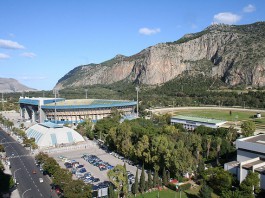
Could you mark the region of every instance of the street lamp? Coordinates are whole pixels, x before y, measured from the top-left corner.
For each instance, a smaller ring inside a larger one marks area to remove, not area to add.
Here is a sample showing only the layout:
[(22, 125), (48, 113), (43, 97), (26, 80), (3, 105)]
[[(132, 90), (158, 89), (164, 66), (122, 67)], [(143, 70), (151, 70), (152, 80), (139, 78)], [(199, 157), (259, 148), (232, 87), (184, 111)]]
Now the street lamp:
[(87, 95), (88, 89), (85, 89), (86, 94), (86, 98), (87, 100)]
[(137, 119), (139, 116), (139, 104), (138, 97), (138, 93), (140, 90), (139, 86), (136, 87), (137, 97)]
[(23, 198), (23, 197), (26, 192), (31, 190), (31, 188), (28, 189), (22, 193), (22, 198)]
[(21, 168), (19, 168), (15, 170), (14, 173), (14, 178), (16, 184), (16, 180), (15, 173), (19, 170), (21, 170)]
[(55, 103), (54, 116), (54, 123), (56, 124), (57, 123), (56, 118), (56, 103), (58, 91), (57, 89), (54, 89), (53, 92), (55, 95)]

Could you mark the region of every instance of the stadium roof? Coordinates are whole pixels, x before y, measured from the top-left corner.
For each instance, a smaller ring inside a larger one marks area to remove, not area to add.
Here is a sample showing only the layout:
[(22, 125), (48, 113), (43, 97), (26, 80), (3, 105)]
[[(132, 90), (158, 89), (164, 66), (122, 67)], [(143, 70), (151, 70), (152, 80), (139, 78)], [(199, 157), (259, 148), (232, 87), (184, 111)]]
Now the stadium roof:
[(218, 124), (226, 122), (227, 121), (222, 120), (212, 119), (197, 117), (187, 116), (179, 115), (177, 116), (173, 116), (172, 119), (176, 119), (185, 120), (197, 122), (206, 123), (214, 124)]
[(35, 143), (41, 148), (50, 147), (62, 144), (68, 144), (81, 142), (85, 141), (83, 137), (78, 133), (72, 129), (67, 127), (61, 126), (63, 127), (57, 127), (58, 125), (51, 123), (47, 122), (47, 123), (38, 124), (34, 125), (25, 131), (28, 138), (35, 138)]
[[(55, 98), (37, 98), (31, 97), (33, 98), (25, 97), (20, 97), (19, 99), (19, 103), (33, 105), (39, 105), (40, 101), (43, 101), (43, 105), (44, 104), (54, 103), (55, 102)], [(59, 101), (66, 100), (63, 98), (56, 98), (57, 103)]]
[[(138, 103), (135, 101), (117, 100), (113, 100), (95, 99), (77, 99), (73, 100), (67, 100), (56, 102), (56, 109), (66, 109), (85, 108), (107, 108), (125, 106), (134, 106)], [(44, 105), (40, 108), (45, 109), (54, 109), (55, 107), (55, 103), (50, 103), (45, 105)]]

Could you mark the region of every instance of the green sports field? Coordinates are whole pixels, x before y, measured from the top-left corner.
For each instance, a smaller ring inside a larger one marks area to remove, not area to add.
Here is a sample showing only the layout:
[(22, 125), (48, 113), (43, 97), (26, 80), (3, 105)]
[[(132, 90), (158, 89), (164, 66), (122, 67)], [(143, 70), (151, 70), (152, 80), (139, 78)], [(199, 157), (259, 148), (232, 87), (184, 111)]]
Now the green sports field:
[(202, 109), (204, 110), (179, 110), (174, 113), (174, 115), (181, 115), (198, 117), (215, 119), (222, 120), (232, 121), (236, 121), (247, 120), (252, 119), (253, 115), (255, 115), (255, 112), (241, 111), (231, 110), (231, 114), (230, 115), (230, 110), (215, 110), (217, 109), (212, 110), (208, 110)]
[(255, 122), (256, 124), (256, 128), (259, 129), (265, 129), (265, 117), (263, 117), (264, 115), (260, 114), (263, 116), (262, 117), (258, 119), (253, 117), (259, 112), (258, 111), (256, 112), (245, 111), (231, 110), (231, 112), (230, 114), (230, 110), (210, 109), (194, 109), (190, 110), (179, 110), (175, 111), (173, 115), (180, 115), (198, 117), (212, 119), (224, 120), (232, 122), (241, 121), (251, 120)]

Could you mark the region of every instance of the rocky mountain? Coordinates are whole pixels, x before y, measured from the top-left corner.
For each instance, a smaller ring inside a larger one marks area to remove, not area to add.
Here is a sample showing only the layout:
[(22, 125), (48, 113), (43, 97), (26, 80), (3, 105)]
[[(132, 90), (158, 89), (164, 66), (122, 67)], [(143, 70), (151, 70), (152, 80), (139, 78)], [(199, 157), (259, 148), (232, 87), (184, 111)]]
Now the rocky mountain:
[(36, 91), (36, 89), (30, 88), (20, 83), (16, 80), (12, 78), (0, 78), (0, 92), (4, 93), (17, 92), (21, 92), (26, 91), (24, 92), (31, 91)]
[(219, 78), (228, 85), (238, 85), (265, 86), (265, 22), (257, 22), (257, 23), (246, 25), (229, 25), (219, 24), (212, 25), (200, 32), (186, 35), (174, 42), (162, 43), (149, 47), (134, 55), (128, 56), (118, 55), (112, 59), (100, 64), (92, 64), (76, 67), (59, 80), (54, 88), (60, 89), (68, 87), (76, 87), (95, 84), (110, 84), (122, 80), (152, 85), (161, 84), (177, 77), (182, 74), (189, 75), (203, 74), (205, 76)]

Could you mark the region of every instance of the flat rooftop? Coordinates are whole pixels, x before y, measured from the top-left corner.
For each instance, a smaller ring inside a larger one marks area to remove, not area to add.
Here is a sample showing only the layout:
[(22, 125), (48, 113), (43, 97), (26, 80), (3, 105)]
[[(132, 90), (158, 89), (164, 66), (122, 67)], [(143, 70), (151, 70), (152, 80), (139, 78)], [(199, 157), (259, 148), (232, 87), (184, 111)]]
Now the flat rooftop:
[(260, 144), (265, 145), (265, 134), (260, 134), (262, 135), (259, 135), (251, 137), (245, 139), (245, 138), (241, 140), (239, 139), (241, 141), (249, 142), (254, 143), (256, 143)]
[(235, 167), (239, 166), (240, 163), (237, 161), (232, 161), (225, 164), (227, 164), (227, 165)]
[(207, 118), (195, 117), (190, 116), (176, 115), (178, 116), (173, 116), (172, 119), (177, 119), (189, 121), (198, 122), (204, 123), (217, 124), (225, 123), (227, 121), (222, 120), (212, 119)]
[[(57, 101), (56, 104), (56, 108), (59, 109), (79, 109), (79, 108), (83, 109), (104, 108), (109, 108), (125, 106), (136, 106), (137, 102), (136, 101), (120, 100), (116, 100), (98, 99), (75, 99), (71, 100), (67, 100)], [(46, 104), (41, 107), (43, 109), (55, 109), (55, 102), (51, 102), (53, 103)]]
[(264, 159), (260, 159), (258, 160), (257, 160), (253, 162), (248, 163), (243, 165), (242, 167), (246, 169), (252, 169), (253, 166), (259, 164), (264, 163), (265, 161)]
[[(121, 100), (112, 100), (96, 99), (72, 99), (74, 100), (70, 100), (60, 101), (55, 104), (58, 106), (65, 106), (82, 105), (94, 105), (103, 104), (107, 105), (118, 104), (126, 102), (130, 102), (129, 101)], [(49, 103), (51, 104), (47, 104), (47, 106), (54, 106), (55, 103)]]

